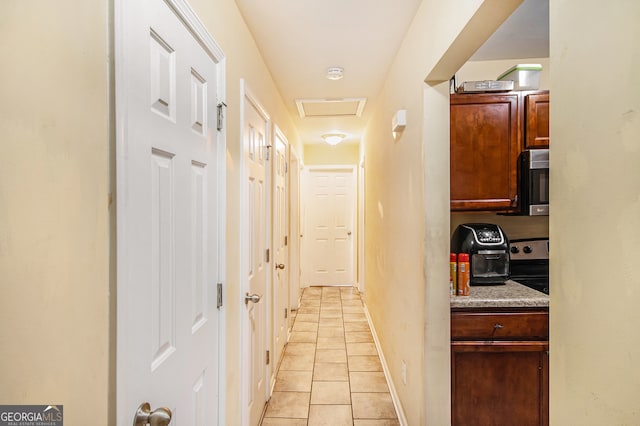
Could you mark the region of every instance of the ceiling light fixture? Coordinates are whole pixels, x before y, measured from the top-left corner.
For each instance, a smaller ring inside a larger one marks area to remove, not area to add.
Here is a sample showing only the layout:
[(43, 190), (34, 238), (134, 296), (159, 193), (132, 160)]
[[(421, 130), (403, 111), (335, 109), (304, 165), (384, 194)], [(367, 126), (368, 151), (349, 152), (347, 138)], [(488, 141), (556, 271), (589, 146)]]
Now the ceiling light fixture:
[(339, 133), (327, 133), (329, 134), (324, 134), (322, 135), (322, 139), (327, 143), (334, 146), (338, 144), (343, 141), (346, 136), (345, 134)]
[(334, 80), (339, 80), (343, 78), (344, 74), (344, 69), (341, 67), (329, 67), (327, 70), (327, 79)]

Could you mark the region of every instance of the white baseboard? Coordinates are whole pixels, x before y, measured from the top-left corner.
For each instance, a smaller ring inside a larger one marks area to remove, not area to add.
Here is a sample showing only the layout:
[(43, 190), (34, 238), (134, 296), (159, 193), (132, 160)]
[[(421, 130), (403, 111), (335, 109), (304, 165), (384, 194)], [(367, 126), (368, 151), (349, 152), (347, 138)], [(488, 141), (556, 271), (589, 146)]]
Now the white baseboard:
[(374, 339), (375, 344), (382, 366), (385, 377), (387, 381), (394, 406), (401, 426), (408, 426), (408, 423), (397, 393), (395, 386), (390, 374), (388, 366), (383, 353), (381, 347), (378, 337), (369, 312), (367, 307), (364, 303), (364, 311)]

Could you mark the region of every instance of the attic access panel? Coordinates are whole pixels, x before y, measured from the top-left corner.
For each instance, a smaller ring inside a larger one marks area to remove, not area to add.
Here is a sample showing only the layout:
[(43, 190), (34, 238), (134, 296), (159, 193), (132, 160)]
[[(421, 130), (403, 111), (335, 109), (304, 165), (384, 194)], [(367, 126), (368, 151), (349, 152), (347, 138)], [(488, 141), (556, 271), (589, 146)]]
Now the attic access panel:
[(338, 116), (345, 117), (349, 116), (360, 117), (364, 108), (366, 102), (366, 98), (342, 98), (338, 99), (299, 99), (295, 101), (301, 118), (314, 117), (331, 117)]

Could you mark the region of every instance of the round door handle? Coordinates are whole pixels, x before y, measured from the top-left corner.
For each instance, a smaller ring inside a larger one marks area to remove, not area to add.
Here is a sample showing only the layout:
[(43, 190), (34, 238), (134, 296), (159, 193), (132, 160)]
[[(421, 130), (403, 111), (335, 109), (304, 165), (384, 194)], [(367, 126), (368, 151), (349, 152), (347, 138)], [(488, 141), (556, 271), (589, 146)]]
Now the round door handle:
[(351, 233), (353, 232), (349, 231), (347, 233), (349, 236), (353, 234)]
[(285, 269), (285, 265), (283, 264), (277, 264), (275, 265), (276, 269), (281, 269), (281, 270)]
[(135, 414), (133, 426), (144, 426), (148, 425), (157, 426), (168, 426), (172, 418), (172, 413), (170, 409), (165, 407), (161, 407), (155, 410), (151, 411), (150, 404), (147, 401), (139, 406)]
[(250, 302), (254, 303), (258, 303), (261, 299), (262, 296), (258, 294), (249, 294), (247, 291), (245, 298), (245, 305), (246, 305)]

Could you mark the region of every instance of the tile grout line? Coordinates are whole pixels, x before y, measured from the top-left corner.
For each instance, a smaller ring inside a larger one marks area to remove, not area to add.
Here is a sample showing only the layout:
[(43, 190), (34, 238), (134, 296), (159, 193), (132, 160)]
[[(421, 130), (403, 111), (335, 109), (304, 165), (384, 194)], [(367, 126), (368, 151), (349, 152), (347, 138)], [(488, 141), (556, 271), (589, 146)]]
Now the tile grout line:
[[(337, 291), (329, 291), (327, 287), (323, 287), (320, 291), (313, 294), (307, 293), (311, 298), (304, 298), (307, 288), (303, 293), (298, 311), (293, 319), (292, 330), (301, 319), (299, 316), (301, 308), (308, 308), (314, 309), (314, 305), (318, 307), (316, 330), (316, 334), (313, 348), (314, 352), (312, 361), (311, 376), (311, 383), (307, 408), (307, 414), (306, 418), (299, 418), (299, 424), (303, 424), (310, 425), (311, 417), (311, 406), (335, 405), (344, 406), (348, 404), (312, 404), (312, 396), (316, 381), (315, 379), (317, 367), (320, 333), (323, 309), (332, 311), (336, 308), (340, 309), (341, 333), (337, 333), (343, 338), (341, 343), (346, 359), (346, 378), (351, 419), (351, 426), (356, 424), (353, 400), (353, 389), (351, 379), (351, 369), (349, 366), (349, 358), (348, 345), (346, 340), (345, 303), (348, 299), (350, 308), (353, 306), (353, 301), (358, 300), (357, 306), (362, 309), (362, 313), (365, 317), (364, 321), (367, 326), (367, 331), (372, 335), (376, 349), (376, 358), (382, 365), (382, 358), (379, 352), (375, 334), (371, 326), (370, 318), (362, 300), (362, 294), (353, 294), (353, 290), (345, 297), (347, 292), (340, 289)], [(325, 327), (334, 327), (335, 320), (330, 317), (324, 319), (329, 322)], [(387, 394), (391, 390), (389, 384), (387, 377), (384, 378), (387, 386)], [(330, 350), (338, 345), (329, 344), (326, 350)], [(397, 415), (397, 409), (395, 415), (395, 421), (400, 420)], [(319, 380), (319, 382), (327, 381), (330, 382), (337, 380)], [(360, 322), (359, 320), (352, 318), (352, 322)], [(310, 314), (304, 309), (302, 313)], [(309, 303), (310, 305), (304, 303), (304, 299)], [(383, 375), (386, 376), (384, 369), (383, 365)], [(318, 302), (315, 302), (317, 296), (319, 298)], [(359, 328), (352, 331), (359, 332)], [(380, 420), (392, 420), (390, 419), (384, 419), (380, 418)], [(349, 314), (357, 314), (350, 311)], [(326, 362), (332, 364), (331, 360)], [(329, 334), (327, 338), (332, 338)], [(358, 341), (353, 343), (357, 345)]]

